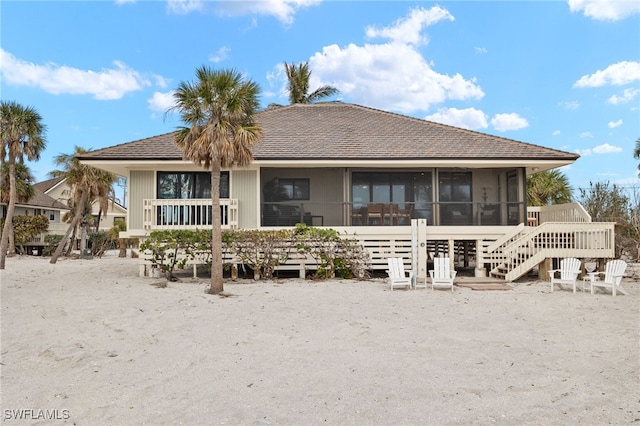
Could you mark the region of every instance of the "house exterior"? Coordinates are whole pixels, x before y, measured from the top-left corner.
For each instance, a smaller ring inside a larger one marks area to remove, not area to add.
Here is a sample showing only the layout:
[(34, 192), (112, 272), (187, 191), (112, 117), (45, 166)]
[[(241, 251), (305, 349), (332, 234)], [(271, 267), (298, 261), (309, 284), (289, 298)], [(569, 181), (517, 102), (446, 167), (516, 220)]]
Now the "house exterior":
[[(126, 216), (127, 212), (125, 207), (116, 202), (109, 202), (107, 211), (100, 214), (99, 206), (94, 202), (91, 213), (96, 221), (100, 215), (100, 221), (98, 229), (101, 231), (106, 231), (112, 228), (119, 221), (126, 222)], [(45, 194), (56, 200), (64, 202), (70, 198), (70, 188), (64, 178), (55, 178), (37, 183), (34, 186), (39, 189)]]
[[(14, 216), (18, 216), (22, 215), (27, 216), (43, 215), (49, 218), (49, 228), (48, 233), (53, 234), (63, 234), (69, 226), (63, 222), (64, 215), (69, 211), (69, 207), (61, 202), (45, 193), (37, 183), (34, 187), (34, 195), (28, 202), (16, 202)], [(29, 241), (29, 243), (26, 248), (29, 254), (41, 254), (44, 243), (44, 234)], [(7, 204), (0, 204), (0, 218), (5, 218), (7, 213)]]
[[(475, 257), (478, 269), (513, 280), (545, 259), (562, 256), (559, 251), (536, 254), (528, 259), (532, 267), (518, 265), (516, 273), (504, 256), (521, 239), (556, 239), (552, 236), (535, 237), (530, 233), (548, 223), (569, 221), (587, 229), (591, 220), (581, 206), (572, 204), (555, 211), (539, 210), (529, 212), (526, 205), (526, 177), (530, 174), (571, 164), (580, 157), (575, 154), (352, 104), (338, 103), (298, 104), (262, 111), (255, 119), (263, 128), (263, 138), (254, 149), (254, 162), (247, 167), (224, 170), (221, 179), (221, 196), (223, 228), (259, 229), (291, 226), (300, 222), (357, 234), (371, 253), (373, 269), (386, 269), (386, 258), (395, 255), (411, 258), (448, 253), (452, 259), (462, 254), (464, 264)], [(195, 229), (211, 225), (210, 180), (207, 171), (184, 159), (181, 150), (174, 144), (174, 132), (91, 151), (79, 157), (82, 162), (127, 177), (129, 194), (126, 237), (143, 238), (155, 229)], [(612, 244), (613, 226), (600, 224), (601, 236)], [(426, 241), (424, 253), (414, 247), (421, 238)]]

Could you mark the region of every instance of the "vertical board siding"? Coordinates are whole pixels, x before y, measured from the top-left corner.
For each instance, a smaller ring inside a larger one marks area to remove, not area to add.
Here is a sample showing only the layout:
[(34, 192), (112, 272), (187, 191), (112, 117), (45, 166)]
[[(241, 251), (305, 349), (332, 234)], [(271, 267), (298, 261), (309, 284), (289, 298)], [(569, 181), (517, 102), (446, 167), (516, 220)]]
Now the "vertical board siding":
[(257, 175), (257, 171), (253, 170), (248, 170), (244, 171), (231, 171), (231, 187), (230, 196), (238, 201), (238, 227), (242, 229), (254, 229), (258, 227), (259, 223), (258, 188)]
[(143, 204), (145, 199), (153, 199), (156, 197), (155, 190), (155, 184), (154, 171), (131, 171), (129, 182), (130, 182), (129, 191), (129, 205), (128, 210), (129, 220), (128, 229), (143, 229), (143, 218), (144, 206)]

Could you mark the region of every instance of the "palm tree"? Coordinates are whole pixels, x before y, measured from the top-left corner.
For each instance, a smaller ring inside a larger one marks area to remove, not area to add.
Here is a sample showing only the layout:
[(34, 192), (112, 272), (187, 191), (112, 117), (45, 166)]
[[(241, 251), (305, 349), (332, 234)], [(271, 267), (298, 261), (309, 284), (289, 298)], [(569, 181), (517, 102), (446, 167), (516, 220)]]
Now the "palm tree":
[[(68, 203), (74, 213), (70, 225), (51, 258), (50, 263), (55, 264), (62, 252), (70, 235), (87, 215), (91, 210), (90, 206), (98, 199), (108, 193), (116, 180), (115, 174), (83, 164), (78, 160), (77, 155), (89, 152), (81, 147), (75, 146), (73, 154), (61, 154), (54, 158), (55, 164), (62, 168), (49, 173), (52, 178), (64, 178), (71, 189), (70, 190), (71, 196)], [(84, 249), (84, 232), (83, 235), (83, 244), (81, 249)]]
[(567, 178), (561, 171), (555, 169), (533, 174), (527, 178), (527, 201), (529, 206), (543, 206), (553, 204), (560, 204), (567, 203), (572, 201), (572, 191)]
[(17, 196), (16, 183), (16, 163), (23, 164), (25, 158), (30, 161), (35, 161), (40, 158), (40, 154), (46, 147), (45, 133), (46, 129), (38, 112), (33, 107), (24, 107), (14, 101), (0, 101), (0, 137), (1, 141), (0, 152), (0, 160), (2, 164), (7, 163), (9, 170), (9, 201), (0, 244), (0, 269), (4, 269), (9, 240), (10, 231), (13, 227), (13, 218)]
[(244, 80), (243, 76), (235, 70), (214, 70), (205, 66), (196, 69), (196, 80), (192, 82), (181, 82), (174, 94), (176, 104), (168, 111), (178, 111), (185, 126), (179, 127), (175, 139), (176, 144), (184, 151), (185, 157), (211, 171), (212, 221), (212, 261), (210, 294), (218, 294), (223, 292), (220, 199), (219, 189), (221, 168), (228, 168), (234, 166), (245, 166), (251, 163), (253, 157), (251, 149), (262, 137), (262, 128), (254, 122), (254, 116), (259, 106), (258, 95), (260, 90), (257, 84), (250, 80)]
[[(15, 163), (15, 170), (16, 196), (16, 202), (27, 202), (35, 195), (35, 189), (33, 185), (34, 177), (28, 167), (22, 163)], [(10, 180), (8, 163), (3, 163), (0, 172), (0, 181), (2, 186), (0, 188), (0, 203), (8, 204), (10, 200), (9, 201), (10, 188), (8, 187)], [(15, 251), (14, 228), (12, 225), (9, 235), (8, 252), (13, 254)]]
[[(15, 163), (15, 170), (16, 196), (16, 202), (28, 202), (35, 194), (34, 177), (29, 168), (24, 163)], [(0, 188), (0, 203), (8, 203), (10, 190), (9, 186), (10, 178), (9, 163), (3, 163), (0, 172), (0, 180), (2, 186)]]
[(293, 64), (289, 64), (285, 62), (284, 64), (289, 86), (288, 88), (289, 94), (289, 100), (291, 104), (301, 103), (306, 104), (313, 103), (326, 98), (340, 93), (338, 89), (332, 86), (326, 85), (319, 88), (309, 94), (309, 86), (311, 71), (308, 62), (301, 63), (297, 65)]
[[(640, 139), (639, 137), (636, 141), (634, 152), (634, 154), (633, 154), (635, 159), (640, 159)], [(640, 175), (640, 162), (638, 165), (639, 177)]]

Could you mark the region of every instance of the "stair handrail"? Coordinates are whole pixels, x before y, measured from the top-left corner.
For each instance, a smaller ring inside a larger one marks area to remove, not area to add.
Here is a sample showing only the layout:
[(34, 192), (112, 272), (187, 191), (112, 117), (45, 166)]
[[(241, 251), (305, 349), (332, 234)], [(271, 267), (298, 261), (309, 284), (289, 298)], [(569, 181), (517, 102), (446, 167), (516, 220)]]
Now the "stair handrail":
[(512, 240), (525, 230), (525, 225), (522, 223), (512, 228), (509, 232), (507, 232), (501, 237), (497, 239), (487, 246), (486, 249), (487, 254), (497, 251), (498, 248), (504, 245)]

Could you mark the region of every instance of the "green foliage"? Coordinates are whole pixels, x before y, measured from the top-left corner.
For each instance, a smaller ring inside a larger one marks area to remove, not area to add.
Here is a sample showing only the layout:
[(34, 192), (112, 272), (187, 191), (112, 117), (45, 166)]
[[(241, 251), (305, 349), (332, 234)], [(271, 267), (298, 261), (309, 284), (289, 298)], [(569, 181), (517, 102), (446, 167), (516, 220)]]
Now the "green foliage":
[[(49, 220), (46, 216), (42, 215), (29, 216), (23, 215), (13, 216), (12, 220), (13, 224), (15, 243), (16, 245), (21, 247), (26, 246), (30, 239), (37, 237), (41, 234), (47, 232), (49, 225)], [(4, 229), (4, 218), (0, 222), (1, 229)], [(20, 251), (24, 252), (24, 248)]]
[[(29, 168), (25, 164), (17, 163), (14, 166), (15, 181), (16, 187), (16, 202), (26, 202), (33, 197), (35, 193), (34, 182), (34, 177)], [(0, 202), (7, 203), (9, 202), (10, 187), (10, 164), (5, 162), (0, 166), (0, 182), (2, 182), (2, 186), (0, 188)]]
[(567, 177), (560, 171), (556, 169), (537, 173), (532, 175), (527, 178), (527, 202), (529, 206), (543, 206), (547, 205), (568, 203), (572, 201), (572, 191)]
[[(299, 223), (294, 230), (241, 230), (227, 231), (222, 234), (222, 249), (227, 258), (234, 257), (253, 270), (255, 278), (271, 279), (277, 267), (287, 262), (294, 253), (313, 258), (318, 265), (314, 278), (324, 278), (338, 276), (349, 279), (356, 277), (363, 278), (367, 275), (367, 268), (369, 264), (369, 255), (356, 239), (342, 238), (336, 230), (309, 227)], [(153, 265), (161, 269), (169, 279), (174, 278), (172, 274), (175, 268), (183, 268), (189, 260), (197, 257), (199, 262), (211, 264), (211, 231), (207, 230), (185, 231), (155, 231), (141, 244), (140, 249), (148, 254)]]
[(100, 257), (103, 255), (106, 250), (114, 249), (119, 246), (119, 241), (118, 236), (109, 230), (110, 231), (104, 231), (90, 232), (87, 234), (89, 239), (92, 254), (95, 256)]
[(43, 249), (43, 256), (51, 256), (60, 242), (65, 236), (58, 234), (46, 234), (44, 240), (45, 245)]
[(295, 244), (293, 231), (289, 230), (267, 230), (263, 231), (253, 230), (239, 230), (227, 235), (226, 239), (232, 252), (241, 259), (242, 263), (249, 266), (253, 269), (255, 278), (259, 276), (265, 279), (271, 279), (277, 266), (287, 261), (292, 253), (295, 249)]
[(173, 272), (176, 268), (183, 269), (187, 262), (195, 257), (198, 241), (198, 236), (196, 232), (185, 230), (164, 230), (162, 231), (153, 231), (150, 235), (140, 246), (140, 250), (147, 252), (151, 255), (151, 262), (164, 272), (168, 280), (172, 281), (176, 280)]
[(589, 189), (580, 189), (580, 202), (591, 216), (593, 221), (602, 221), (624, 223), (628, 222), (629, 210), (629, 200), (622, 189), (618, 186), (614, 184), (610, 187), (608, 182), (598, 182), (596, 183), (590, 182)]
[(638, 258), (638, 228), (634, 221), (634, 210), (631, 205), (629, 198), (626, 194), (624, 189), (614, 184), (610, 186), (609, 182), (600, 182), (594, 183), (590, 182), (590, 186), (588, 190), (584, 189), (580, 189), (580, 202), (591, 216), (593, 221), (598, 222), (614, 222), (617, 224), (616, 229), (616, 256), (618, 256), (624, 251)]
[(309, 227), (304, 224), (297, 224), (295, 229), (298, 251), (311, 256), (319, 265), (314, 278), (326, 278), (335, 276), (336, 274), (342, 278), (365, 277), (369, 258), (365, 250), (356, 240), (348, 238), (342, 238), (336, 230), (320, 228)]

